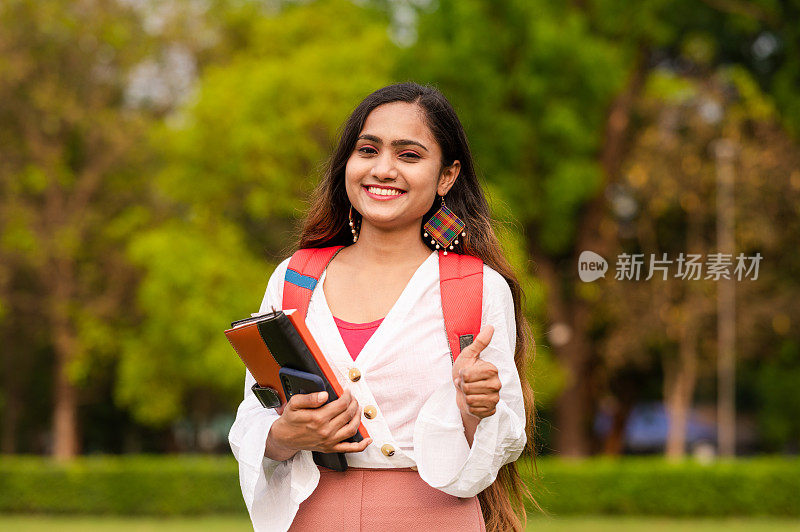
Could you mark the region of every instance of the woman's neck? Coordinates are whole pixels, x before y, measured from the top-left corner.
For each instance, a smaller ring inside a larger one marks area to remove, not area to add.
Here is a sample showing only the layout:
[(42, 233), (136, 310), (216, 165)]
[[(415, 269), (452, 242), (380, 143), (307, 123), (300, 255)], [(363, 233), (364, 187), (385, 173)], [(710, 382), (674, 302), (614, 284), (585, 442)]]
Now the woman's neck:
[(349, 253), (354, 260), (363, 261), (362, 264), (394, 265), (413, 263), (420, 263), (430, 256), (432, 250), (423, 243), (418, 224), (397, 230), (387, 231), (365, 224), (361, 229), (357, 242), (350, 246)]

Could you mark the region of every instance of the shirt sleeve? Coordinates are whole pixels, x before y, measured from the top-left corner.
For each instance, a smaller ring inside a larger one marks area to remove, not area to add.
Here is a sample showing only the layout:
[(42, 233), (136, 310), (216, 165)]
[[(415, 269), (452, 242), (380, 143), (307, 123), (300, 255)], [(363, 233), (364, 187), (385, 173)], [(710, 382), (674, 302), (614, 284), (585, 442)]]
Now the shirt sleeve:
[(433, 487), (457, 497), (473, 497), (493, 483), (501, 466), (519, 458), (526, 443), (525, 414), (520, 379), (514, 361), (514, 352), (516, 344), (516, 324), (511, 290), (504, 278), (492, 268), (484, 264), (484, 291), (482, 311), (482, 324), (491, 324), (494, 328), (492, 339), (479, 357), (497, 366), (501, 383), (500, 398), (494, 414), (482, 419), (477, 426), (471, 448), (467, 441), (463, 424), (456, 400), (456, 388), (450, 379), (433, 393), (424, 404), (417, 418), (414, 429), (414, 455), (421, 478)]
[[(271, 426), (279, 416), (275, 409), (263, 407), (253, 393), (251, 387), (256, 381), (246, 368), (245, 373), (244, 398), (238, 407), (236, 417), (229, 433), (229, 443), (239, 466), (240, 486), (255, 532), (288, 530), (301, 503), (311, 495), (319, 481), (319, 473), (311, 451), (301, 450), (287, 461), (276, 461), (265, 456), (266, 441)], [(283, 281), (289, 260), (285, 259), (275, 270), (269, 280), (259, 312), (282, 308)]]

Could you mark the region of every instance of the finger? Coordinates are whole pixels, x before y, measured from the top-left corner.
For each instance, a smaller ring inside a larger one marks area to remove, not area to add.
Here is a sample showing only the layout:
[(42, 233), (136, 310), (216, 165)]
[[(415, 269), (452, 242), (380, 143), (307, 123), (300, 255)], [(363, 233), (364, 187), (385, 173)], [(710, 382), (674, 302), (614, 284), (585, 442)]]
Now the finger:
[(330, 426), (334, 429), (334, 433), (344, 426), (348, 424), (354, 417), (358, 417), (359, 409), (359, 404), (353, 397), (346, 409), (342, 412), (334, 417), (330, 422)]
[(361, 417), (357, 410), (356, 415), (355, 415), (347, 421), (347, 423), (335, 432), (331, 440), (335, 442), (340, 442), (356, 434), (361, 422)]
[(346, 408), (346, 403), (342, 402), (340, 398), (314, 409), (296, 410), (296, 420), (318, 427), (327, 427), (330, 420)]
[(488, 379), (472, 382), (464, 382), (460, 388), (465, 395), (476, 394), (490, 394), (499, 392), (502, 386), (498, 377), (492, 379)]
[(349, 389), (346, 389), (339, 398), (325, 405), (319, 409), (319, 413), (322, 418), (329, 421), (343, 412), (347, 409), (352, 399), (351, 393)]
[(327, 399), (328, 395), (327, 392), (319, 392), (304, 394), (296, 394), (291, 397), (287, 403), (287, 405), (290, 409), (295, 410), (313, 408), (317, 408), (323, 405)]
[(481, 419), (495, 414), (496, 410), (495, 408), (488, 409), (482, 408), (478, 408), (476, 409), (470, 409), (470, 414)]
[(477, 359), (480, 354), (489, 344), (493, 335), (494, 329), (493, 325), (486, 324), (481, 327), (479, 334), (474, 338), (472, 343), (467, 346), (459, 355), (459, 357), (467, 355), (466, 356), (470, 358)]
[(468, 407), (473, 408), (493, 408), (497, 405), (498, 400), (497, 396), (493, 394), (481, 394), (479, 395), (469, 395), (465, 397), (465, 401)]
[(331, 447), (331, 452), (341, 452), (346, 453), (359, 452), (363, 451), (366, 447), (372, 443), (372, 438), (366, 438), (360, 442), (344, 442), (338, 443)]
[(483, 361), (478, 361), (477, 363), (469, 367), (461, 369), (458, 373), (461, 378), (464, 383), (475, 382), (482, 380), (488, 380), (498, 376), (498, 370), (493, 364)]

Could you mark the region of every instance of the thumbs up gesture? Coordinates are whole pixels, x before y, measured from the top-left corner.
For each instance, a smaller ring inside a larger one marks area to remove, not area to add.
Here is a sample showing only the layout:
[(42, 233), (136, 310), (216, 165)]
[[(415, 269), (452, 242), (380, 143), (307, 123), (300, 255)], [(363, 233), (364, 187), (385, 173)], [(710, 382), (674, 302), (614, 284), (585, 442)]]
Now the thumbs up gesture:
[(462, 350), (453, 365), (452, 372), (453, 381), (457, 391), (457, 403), (462, 414), (468, 414), (480, 419), (494, 414), (498, 403), (501, 384), (496, 366), (484, 360), (480, 359), (479, 355), (488, 345), (493, 335), (494, 329), (492, 325), (484, 325), (471, 344)]

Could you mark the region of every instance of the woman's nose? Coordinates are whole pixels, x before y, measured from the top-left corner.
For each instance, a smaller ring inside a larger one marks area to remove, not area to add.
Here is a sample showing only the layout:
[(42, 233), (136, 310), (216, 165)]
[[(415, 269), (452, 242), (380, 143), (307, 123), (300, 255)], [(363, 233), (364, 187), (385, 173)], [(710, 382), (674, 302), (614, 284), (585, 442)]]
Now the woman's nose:
[(394, 162), (393, 156), (389, 153), (385, 153), (374, 159), (375, 163), (372, 169), (373, 176), (379, 179), (392, 179), (397, 177), (397, 171)]

